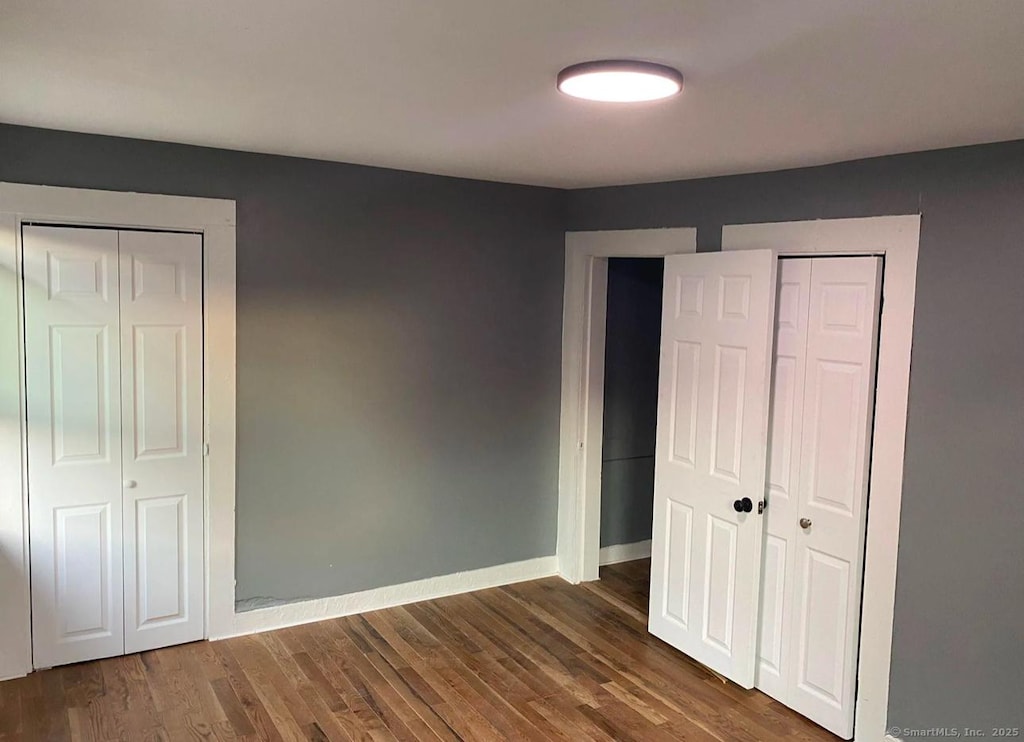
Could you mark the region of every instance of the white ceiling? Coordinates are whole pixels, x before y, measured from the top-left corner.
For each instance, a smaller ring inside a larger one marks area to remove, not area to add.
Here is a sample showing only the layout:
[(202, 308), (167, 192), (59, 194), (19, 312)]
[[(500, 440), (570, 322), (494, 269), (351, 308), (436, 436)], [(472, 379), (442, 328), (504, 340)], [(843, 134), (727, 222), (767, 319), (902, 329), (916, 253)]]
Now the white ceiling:
[[(427, 0), (87, 0), (0, 0), (0, 121), (29, 125), (303, 156), (494, 180), (572, 187), (664, 180), (807, 165), (875, 155), (1024, 137), (1024, 0)], [(559, 95), (553, 82), (559, 69), (575, 62), (610, 57), (643, 58), (677, 66), (687, 78), (682, 95), (668, 101), (626, 106), (582, 102)]]

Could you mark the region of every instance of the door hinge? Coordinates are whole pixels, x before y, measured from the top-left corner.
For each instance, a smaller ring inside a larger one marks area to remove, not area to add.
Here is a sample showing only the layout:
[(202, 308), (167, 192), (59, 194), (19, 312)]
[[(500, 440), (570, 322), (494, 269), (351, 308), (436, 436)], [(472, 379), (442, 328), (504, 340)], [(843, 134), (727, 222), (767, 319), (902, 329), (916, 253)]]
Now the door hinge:
[(763, 514), (767, 506), (767, 499), (763, 499), (758, 501), (758, 515)]
[(203, 447), (203, 455), (205, 456), (209, 456), (209, 444), (204, 442)]

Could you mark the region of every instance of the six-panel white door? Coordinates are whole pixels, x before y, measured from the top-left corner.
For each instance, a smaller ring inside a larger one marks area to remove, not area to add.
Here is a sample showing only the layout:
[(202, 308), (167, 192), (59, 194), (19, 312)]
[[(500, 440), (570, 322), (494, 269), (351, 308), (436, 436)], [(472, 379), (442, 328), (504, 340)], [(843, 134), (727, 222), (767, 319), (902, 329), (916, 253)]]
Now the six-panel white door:
[(763, 524), (757, 505), (764, 494), (775, 293), (776, 257), (770, 249), (744, 252), (670, 256), (665, 259), (665, 269), (656, 452), (655, 491), (649, 622), (650, 632), (743, 687), (753, 687), (755, 665)]
[(29, 481), (34, 667), (45, 667), (195, 640), (203, 637), (202, 293), (201, 276), (202, 249), (199, 235), (38, 226), (24, 227), (26, 366), (29, 431)]
[(45, 667), (123, 653), (121, 451), (119, 310), (117, 230), (25, 226), (23, 230), (25, 291), (25, 327), (31, 581), (34, 666)]
[(757, 684), (764, 691), (842, 737), (852, 737), (859, 626), (881, 276), (880, 257), (785, 259), (780, 270), (773, 400), (760, 645)]
[(120, 233), (120, 269), (121, 343), (123, 502), (124, 507), (125, 651), (130, 653), (203, 638), (203, 519), (202, 322), (202, 238), (195, 234), (124, 231)]

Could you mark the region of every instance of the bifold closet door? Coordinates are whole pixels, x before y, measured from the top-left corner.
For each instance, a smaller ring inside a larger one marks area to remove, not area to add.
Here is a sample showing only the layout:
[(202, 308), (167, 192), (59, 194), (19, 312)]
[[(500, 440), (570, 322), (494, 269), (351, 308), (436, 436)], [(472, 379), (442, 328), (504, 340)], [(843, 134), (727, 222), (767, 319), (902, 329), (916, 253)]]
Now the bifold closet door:
[(780, 268), (772, 426), (770, 444), (769, 491), (758, 687), (841, 737), (851, 738), (853, 731), (862, 582), (882, 267), (880, 257), (785, 259)]
[(202, 347), (202, 246), (200, 235), (102, 229), (26, 226), (23, 231), (24, 261), (29, 494), (34, 667), (47, 667), (201, 639), (204, 633)]
[(763, 522), (758, 505), (764, 495), (775, 294), (776, 257), (770, 249), (736, 252), (666, 257), (659, 385), (649, 630), (655, 635), (743, 687), (753, 687), (756, 658)]
[(202, 237), (194, 234), (124, 231), (120, 232), (121, 387), (123, 494), (124, 517), (125, 651), (129, 653), (201, 639), (204, 634), (202, 348)]
[(33, 660), (37, 668), (120, 654), (124, 651), (123, 621), (120, 372), (118, 232), (112, 230), (24, 226), (23, 231), (28, 451)]

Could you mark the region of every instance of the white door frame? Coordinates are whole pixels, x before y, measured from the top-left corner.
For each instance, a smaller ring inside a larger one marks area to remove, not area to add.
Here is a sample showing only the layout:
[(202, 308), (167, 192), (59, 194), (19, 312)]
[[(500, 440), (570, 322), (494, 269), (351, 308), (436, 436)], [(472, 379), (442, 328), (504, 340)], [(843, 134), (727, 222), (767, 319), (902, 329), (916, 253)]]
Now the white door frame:
[[(872, 742), (885, 737), (888, 711), (888, 696), (910, 365), (920, 225), (920, 215), (895, 216), (724, 226), (722, 233), (722, 250), (772, 248), (780, 255), (881, 255), (885, 257), (869, 498), (854, 738)], [(607, 256), (661, 256), (693, 250), (679, 249), (685, 235), (657, 237), (669, 232), (696, 234), (694, 229), (567, 233), (563, 329), (557, 561), (560, 576), (573, 583), (597, 579), (600, 530), (600, 495), (607, 262)]]
[(556, 549), (558, 573), (573, 584), (598, 579), (600, 543), (600, 493), (603, 428), (603, 409), (608, 257), (655, 257), (696, 252), (696, 228), (676, 228), (582, 232), (567, 232), (563, 313), (557, 545)]
[(23, 291), (21, 225), (25, 222), (202, 232), (204, 247), (204, 437), (209, 449), (204, 468), (205, 540), (205, 637), (217, 638), (235, 633), (235, 404), (236, 327), (235, 278), (236, 274), (235, 201), (0, 183), (0, 596), (0, 627), (0, 680), (24, 675), (32, 670), (28, 534), (26, 426), (22, 301)]

